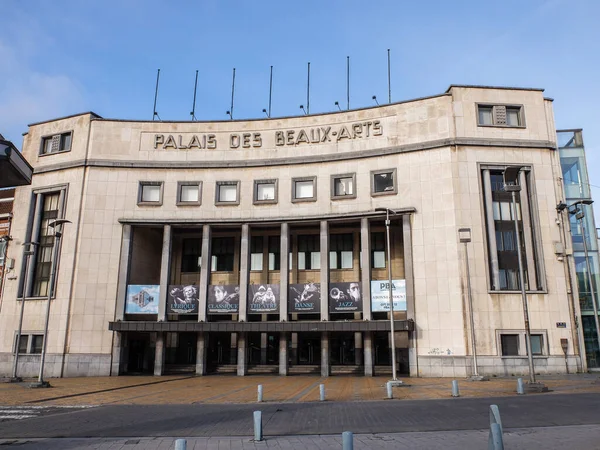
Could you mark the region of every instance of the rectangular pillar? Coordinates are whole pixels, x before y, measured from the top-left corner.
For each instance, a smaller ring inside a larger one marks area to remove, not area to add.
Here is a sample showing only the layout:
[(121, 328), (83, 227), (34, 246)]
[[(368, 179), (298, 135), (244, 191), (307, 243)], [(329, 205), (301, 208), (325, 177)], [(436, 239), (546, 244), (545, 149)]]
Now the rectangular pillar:
[(113, 335), (112, 361), (111, 362), (110, 376), (118, 376), (121, 372), (120, 368), (121, 366), (121, 359), (123, 354), (123, 350), (125, 338), (123, 332), (114, 332)]
[(196, 366), (196, 375), (201, 376), (206, 375), (207, 353), (208, 334), (204, 332), (199, 332), (197, 335), (197, 343)]
[[(412, 245), (411, 215), (406, 214), (402, 216), (403, 244), (406, 291), (407, 313), (407, 320), (415, 320), (416, 313), (415, 307), (414, 279)], [(418, 376), (418, 328), (416, 322), (414, 331), (409, 332), (409, 340), (408, 344), (410, 376)]]
[(371, 250), (370, 227), (370, 223), (368, 218), (361, 218), (361, 278), (363, 302), (363, 316), (364, 320), (372, 320), (371, 295), (371, 290), (370, 286), (371, 278)]
[(329, 337), (327, 332), (322, 332), (321, 337), (321, 377), (328, 377), (330, 374), (329, 351)]
[(261, 333), (261, 339), (260, 360), (260, 364), (262, 365), (266, 365), (267, 361), (267, 333)]
[(329, 282), (329, 243), (328, 222), (324, 220), (320, 222), (320, 276), (321, 298), (321, 320), (325, 321), (329, 320), (329, 306), (328, 302)]
[(211, 225), (204, 225), (202, 233), (201, 267), (200, 274), (199, 297), (198, 322), (206, 322), (206, 311), (208, 288), (210, 278), (211, 248)]
[(230, 338), (230, 364), (237, 364), (237, 353), (238, 343), (237, 341), (238, 337), (238, 333), (231, 333)]
[(364, 332), (364, 372), (365, 376), (373, 377), (373, 337), (372, 332)]
[(247, 360), (246, 356), (247, 338), (246, 332), (239, 332), (238, 335), (238, 345), (237, 350), (238, 354), (237, 365), (237, 376), (245, 376), (247, 373)]
[(292, 365), (298, 365), (298, 333), (291, 333), (291, 342), (290, 357), (291, 362), (292, 360)]
[(288, 297), (289, 275), (289, 227), (287, 223), (281, 223), (280, 242), (280, 313), (279, 317), (280, 321), (288, 321)]
[(163, 375), (165, 359), (165, 332), (157, 332), (156, 335), (155, 359), (154, 364), (154, 376), (159, 376)]
[[(129, 269), (131, 258), (132, 226), (128, 224), (124, 224), (122, 228), (122, 238), (119, 268), (116, 305), (115, 318), (116, 321), (120, 321), (124, 320), (125, 304), (126, 300)], [(30, 265), (33, 260), (30, 259)]]
[(354, 333), (355, 343), (355, 365), (360, 367), (363, 363), (363, 341), (362, 332), (356, 332)]
[(240, 290), (239, 305), (239, 322), (247, 322), (247, 306), (248, 290), (250, 267), (249, 261), (250, 255), (249, 249), (250, 233), (250, 228), (248, 224), (242, 224), (242, 230), (240, 252), (240, 279), (239, 286)]
[(159, 300), (157, 319), (159, 322), (167, 320), (166, 311), (166, 306), (167, 300), (170, 269), (171, 251), (171, 244), (172, 238), (171, 225), (166, 224), (163, 228), (163, 240), (161, 262)]
[(485, 169), (482, 173), (484, 185), (485, 207), (485, 213), (487, 226), (490, 231), (487, 235), (490, 251), (491, 272), (493, 283), (493, 289), (499, 289), (500, 282), (499, 279), (499, 266), (497, 250), (496, 236), (494, 231), (495, 229), (495, 225), (493, 209), (493, 205), (491, 181), (490, 169)]
[(288, 376), (288, 351), (287, 338), (286, 334), (282, 332), (279, 337), (279, 375), (284, 376)]

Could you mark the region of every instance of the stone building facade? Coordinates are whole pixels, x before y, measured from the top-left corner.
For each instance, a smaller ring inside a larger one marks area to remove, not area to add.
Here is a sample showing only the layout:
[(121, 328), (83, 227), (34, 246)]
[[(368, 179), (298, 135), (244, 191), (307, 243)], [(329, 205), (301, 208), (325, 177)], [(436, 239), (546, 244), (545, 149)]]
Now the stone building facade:
[[(575, 317), (581, 312), (568, 294), (566, 262), (557, 253), (557, 242), (567, 248), (555, 206), (565, 199), (552, 105), (539, 89), (451, 86), (443, 95), (364, 109), (298, 117), (216, 122), (166, 122), (115, 120), (88, 113), (30, 125), (22, 151), (35, 170), (31, 186), (17, 188), (14, 201), (21, 206), (14, 216), (12, 235), (16, 242), (38, 242), (28, 266), (16, 244), (9, 249), (20, 275), (7, 283), (0, 318), (0, 372), (10, 372), (21, 298), (26, 299), (19, 371), (22, 376), (36, 374), (48, 288), (52, 234), (47, 224), (58, 217), (67, 219), (58, 253), (58, 276), (52, 300), (46, 362), (48, 376), (117, 375), (131, 373), (258, 373), (383, 374), (391, 372), (388, 265), (391, 260), (394, 297), (394, 329), (399, 373), (414, 376), (466, 376), (473, 373), (470, 318), (473, 313), (479, 371), (485, 374), (516, 374), (528, 371), (513, 216), (502, 179), (506, 167), (520, 166), (517, 218), (526, 265), (526, 283), (536, 372), (547, 373), (582, 370)], [(473, 310), (469, 308), (464, 247), (457, 238), (459, 228), (470, 228), (469, 261)], [(390, 255), (386, 249), (385, 208), (390, 209)]]

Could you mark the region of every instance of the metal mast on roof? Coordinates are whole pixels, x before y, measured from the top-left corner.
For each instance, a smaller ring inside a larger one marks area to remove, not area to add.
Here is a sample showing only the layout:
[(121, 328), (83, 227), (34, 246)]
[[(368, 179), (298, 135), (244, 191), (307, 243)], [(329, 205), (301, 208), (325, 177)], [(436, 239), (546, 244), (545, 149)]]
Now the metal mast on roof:
[(198, 74), (198, 70), (196, 70), (195, 81), (194, 93), (193, 98), (193, 106), (192, 110), (190, 114), (193, 122), (196, 120), (195, 113), (196, 100), (197, 86)]

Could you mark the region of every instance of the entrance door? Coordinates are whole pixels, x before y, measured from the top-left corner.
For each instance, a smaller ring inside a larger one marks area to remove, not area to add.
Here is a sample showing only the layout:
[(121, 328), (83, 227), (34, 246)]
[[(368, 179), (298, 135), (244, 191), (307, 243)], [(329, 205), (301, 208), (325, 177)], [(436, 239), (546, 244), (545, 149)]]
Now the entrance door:
[(308, 334), (304, 335), (300, 333), (298, 335), (298, 364), (305, 365), (316, 365), (320, 364), (321, 341), (319, 335), (312, 335)]
[(231, 348), (231, 333), (215, 333), (210, 335), (208, 340), (207, 357), (207, 368), (210, 372), (216, 370), (219, 366), (228, 365), (233, 365), (237, 364), (237, 351)]
[(332, 334), (330, 340), (330, 359), (332, 365), (356, 365), (355, 354), (355, 342), (354, 333), (340, 333), (338, 334)]
[(127, 368), (126, 373), (133, 374), (152, 373), (154, 364), (154, 348), (150, 346), (150, 335), (147, 333), (133, 333), (128, 336), (128, 349)]
[(374, 364), (380, 366), (391, 366), (391, 357), (389, 341), (389, 333), (377, 333), (377, 331), (374, 335)]

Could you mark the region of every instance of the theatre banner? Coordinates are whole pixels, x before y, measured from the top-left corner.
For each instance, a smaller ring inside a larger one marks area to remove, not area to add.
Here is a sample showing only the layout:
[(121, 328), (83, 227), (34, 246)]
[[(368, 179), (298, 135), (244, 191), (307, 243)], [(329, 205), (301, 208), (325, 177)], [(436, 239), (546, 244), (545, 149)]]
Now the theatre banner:
[(209, 288), (207, 302), (207, 313), (212, 314), (236, 314), (239, 310), (239, 304), (240, 298), (238, 285), (211, 285)]
[[(389, 280), (379, 280), (377, 281), (371, 281), (371, 303), (373, 312), (386, 312), (390, 310), (389, 287)], [(394, 311), (406, 311), (407, 307), (406, 300), (406, 285), (405, 280), (393, 280), (392, 285), (392, 292), (394, 304)]]
[(198, 314), (199, 301), (198, 298), (198, 287), (194, 285), (171, 285), (168, 287), (167, 308), (167, 314)]
[(158, 314), (158, 307), (160, 291), (160, 285), (128, 285), (127, 288), (125, 312), (127, 314)]
[(320, 303), (321, 295), (319, 283), (308, 283), (304, 284), (293, 284), (289, 285), (288, 296), (288, 305), (289, 313), (320, 313)]
[(277, 312), (279, 311), (280, 297), (280, 285), (276, 284), (253, 284), (249, 286), (248, 292), (249, 302), (249, 313), (264, 313)]
[(343, 283), (330, 283), (328, 296), (329, 298), (329, 308), (330, 312), (355, 312), (362, 311), (362, 298), (361, 283), (357, 282), (345, 282)]

